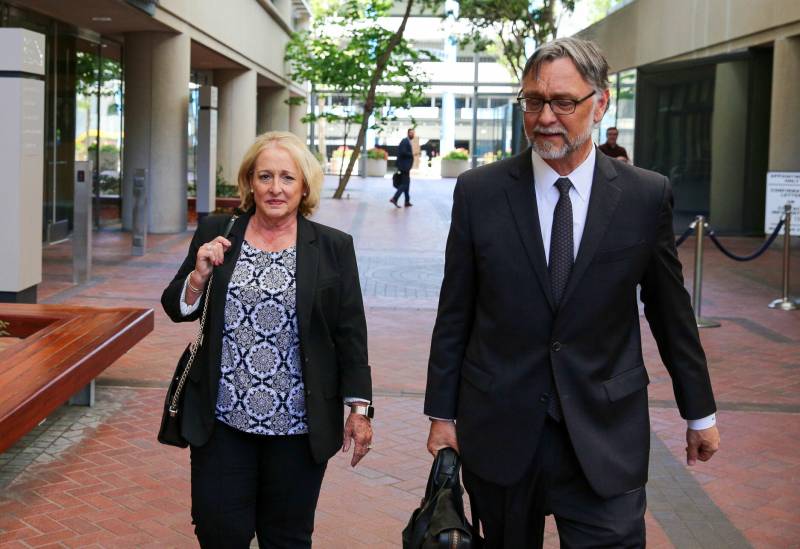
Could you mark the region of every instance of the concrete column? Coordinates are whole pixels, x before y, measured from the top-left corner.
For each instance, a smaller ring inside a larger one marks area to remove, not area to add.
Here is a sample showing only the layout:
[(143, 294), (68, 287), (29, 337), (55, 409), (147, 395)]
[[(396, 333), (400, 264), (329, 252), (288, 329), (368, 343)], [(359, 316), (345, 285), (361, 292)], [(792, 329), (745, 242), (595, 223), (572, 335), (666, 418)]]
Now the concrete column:
[(308, 136), (308, 125), (301, 120), (307, 113), (307, 103), (303, 103), (299, 105), (291, 105), (289, 109), (289, 130), (296, 135), (306, 143)]
[(290, 107), (286, 103), (290, 96), (287, 88), (281, 87), (261, 87), (258, 89), (259, 133), (270, 131), (288, 131), (291, 126), (291, 116)]
[(123, 228), (130, 230), (132, 226), (133, 206), (133, 177), (137, 168), (147, 169), (147, 185), (149, 196), (149, 233), (167, 233), (185, 231), (187, 224), (187, 137), (190, 67), (190, 39), (187, 35), (149, 32), (125, 34), (125, 125), (123, 203)]
[(775, 40), (774, 46), (770, 131), (769, 171), (800, 171), (800, 100), (800, 36)]
[(441, 116), (440, 125), (440, 154), (443, 155), (454, 149), (455, 133), (455, 97), (453, 92), (445, 92), (442, 96), (442, 107), (440, 112)]
[(727, 62), (716, 65), (714, 101), (714, 115), (712, 120), (711, 141), (710, 220), (717, 231), (738, 232), (742, 231), (747, 141), (747, 124), (743, 123), (747, 118), (749, 76), (748, 61)]
[(0, 263), (0, 302), (36, 303), (37, 299), (37, 287), (42, 278), (42, 233), (45, 97), (45, 36), (28, 30), (4, 27), (0, 32), (0, 121), (0, 163), (3, 171), (0, 180), (0, 245), (3, 254)]
[(227, 182), (232, 185), (236, 185), (238, 169), (246, 150), (251, 146), (256, 135), (257, 121), (256, 96), (257, 90), (257, 73), (252, 70), (215, 70), (215, 83), (219, 89), (217, 161)]

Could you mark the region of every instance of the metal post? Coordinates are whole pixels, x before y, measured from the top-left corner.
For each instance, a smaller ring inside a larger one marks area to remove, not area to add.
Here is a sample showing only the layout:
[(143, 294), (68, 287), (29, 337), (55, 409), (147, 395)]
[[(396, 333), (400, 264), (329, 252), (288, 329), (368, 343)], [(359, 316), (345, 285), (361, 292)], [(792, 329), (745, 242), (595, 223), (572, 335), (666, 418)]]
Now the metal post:
[(480, 59), (478, 51), (474, 51), (474, 56), (473, 60), (474, 64), (473, 94), (472, 99), (472, 125), (471, 160), (471, 167), (473, 168), (477, 167), (477, 160), (478, 162), (477, 151), (478, 123), (478, 105), (479, 65)]
[(695, 316), (697, 328), (719, 327), (720, 323), (709, 319), (705, 319), (701, 317), (703, 260), (703, 243), (706, 225), (704, 216), (697, 216), (694, 223), (695, 233), (695, 257), (692, 304)]
[(790, 266), (791, 228), (792, 206), (788, 202), (784, 207), (784, 229), (783, 246), (782, 298), (774, 300), (768, 305), (769, 308), (780, 309), (786, 311), (796, 310), (800, 304), (797, 300), (790, 298), (789, 293)]
[(95, 381), (93, 378), (90, 382), (71, 397), (68, 402), (70, 405), (87, 406), (93, 407), (95, 403)]
[(132, 255), (137, 256), (141, 256), (145, 254), (146, 250), (146, 245), (148, 221), (147, 170), (139, 168), (135, 170), (133, 181), (133, 194), (134, 198), (133, 215)]
[(80, 284), (87, 282), (91, 279), (92, 271), (92, 241), (93, 219), (92, 210), (93, 192), (92, 161), (75, 161), (74, 188), (73, 233), (72, 237), (73, 273), (73, 283)]

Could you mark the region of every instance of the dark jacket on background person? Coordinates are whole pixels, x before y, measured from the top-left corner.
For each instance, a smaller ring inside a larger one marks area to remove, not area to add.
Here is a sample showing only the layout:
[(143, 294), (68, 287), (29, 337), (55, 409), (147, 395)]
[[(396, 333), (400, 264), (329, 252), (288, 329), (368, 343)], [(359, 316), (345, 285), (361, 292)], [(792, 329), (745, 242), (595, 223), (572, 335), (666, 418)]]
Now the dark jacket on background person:
[[(367, 334), (360, 286), (353, 243), (350, 235), (298, 216), (296, 248), (297, 311), (302, 367), (311, 451), (315, 460), (321, 464), (341, 448), (343, 440), (343, 398), (350, 395), (372, 400), (371, 378), (367, 358)], [(191, 445), (202, 446), (207, 442), (214, 428), (216, 403), (220, 377), (220, 367), (227, 288), (240, 253), (251, 211), (237, 219), (229, 235), (232, 245), (225, 255), (224, 263), (215, 268), (203, 340), (185, 387), (182, 434)], [(189, 316), (182, 316), (180, 303), (185, 279), (194, 268), (198, 247), (222, 234), (230, 216), (213, 214), (200, 222), (192, 240), (188, 254), (174, 278), (163, 292), (161, 300), (165, 312), (175, 322), (195, 321), (201, 317), (204, 302)]]
[(405, 172), (409, 172), (412, 168), (414, 159), (413, 154), (413, 149), (410, 141), (407, 136), (400, 141), (398, 148), (396, 164), (398, 170)]

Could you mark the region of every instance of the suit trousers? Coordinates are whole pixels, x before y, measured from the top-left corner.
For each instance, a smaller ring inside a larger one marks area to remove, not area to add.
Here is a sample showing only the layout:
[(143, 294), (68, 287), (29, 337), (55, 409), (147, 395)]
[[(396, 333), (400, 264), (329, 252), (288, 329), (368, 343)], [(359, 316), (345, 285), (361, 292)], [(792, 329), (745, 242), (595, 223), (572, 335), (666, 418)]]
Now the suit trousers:
[(402, 194), (406, 195), (405, 196), (405, 204), (410, 204), (410, 197), (409, 193), (410, 187), (410, 172), (406, 171), (400, 170), (401, 176), (401, 184), (397, 189), (392, 199), (396, 203)]
[(191, 482), (192, 516), (196, 535), (202, 548), (248, 548), (255, 533), (260, 548), (310, 548), (318, 497), (327, 463), (317, 464), (312, 457), (307, 435), (268, 436), (245, 433), (216, 420), (210, 440), (202, 447), (191, 446)]
[(545, 515), (554, 514), (562, 548), (602, 547), (625, 548), (645, 548), (645, 531), (644, 518), (646, 499), (644, 487), (609, 499), (603, 499), (591, 489), (578, 461), (564, 425), (547, 417), (538, 445), (534, 461), (526, 474), (516, 484), (506, 487), (487, 482), (464, 468), (463, 480), (470, 499), (473, 521), (479, 520), (486, 540), (485, 549), (518, 549), (543, 546)]

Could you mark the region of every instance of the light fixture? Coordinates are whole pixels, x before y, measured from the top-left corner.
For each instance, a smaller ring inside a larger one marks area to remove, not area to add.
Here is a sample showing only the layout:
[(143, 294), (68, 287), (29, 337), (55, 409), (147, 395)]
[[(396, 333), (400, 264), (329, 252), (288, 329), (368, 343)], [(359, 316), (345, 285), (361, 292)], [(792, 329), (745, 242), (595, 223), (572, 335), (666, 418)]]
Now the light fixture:
[(94, 22), (111, 22), (113, 18), (106, 16), (95, 16), (90, 19)]

